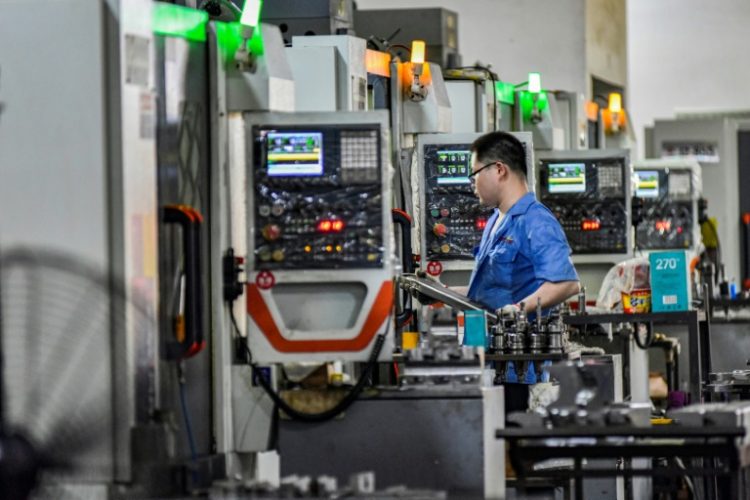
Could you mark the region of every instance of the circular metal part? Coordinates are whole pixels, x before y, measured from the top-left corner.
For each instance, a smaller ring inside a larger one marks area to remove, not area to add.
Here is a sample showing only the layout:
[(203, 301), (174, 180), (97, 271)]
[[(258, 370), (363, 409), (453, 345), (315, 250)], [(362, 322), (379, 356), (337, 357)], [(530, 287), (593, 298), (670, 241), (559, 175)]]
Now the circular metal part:
[(529, 336), (529, 348), (532, 353), (540, 353), (547, 347), (547, 343), (544, 334), (537, 332), (532, 332)]
[(548, 331), (547, 337), (548, 343), (548, 348), (549, 352), (553, 353), (557, 353), (562, 352), (563, 347), (562, 342), (562, 332), (556, 331)]

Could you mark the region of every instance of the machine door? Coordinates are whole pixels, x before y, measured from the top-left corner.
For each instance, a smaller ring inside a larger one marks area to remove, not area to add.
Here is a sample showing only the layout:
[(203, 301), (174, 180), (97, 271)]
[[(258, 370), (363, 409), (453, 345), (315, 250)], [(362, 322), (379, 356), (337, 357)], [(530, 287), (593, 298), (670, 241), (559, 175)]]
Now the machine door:
[[(205, 410), (211, 407), (211, 374), (210, 357), (204, 349), (210, 322), (209, 312), (209, 226), (211, 218), (209, 211), (209, 183), (210, 175), (207, 46), (204, 42), (162, 35), (156, 37), (157, 133), (158, 159), (158, 199), (160, 214), (159, 230), (160, 328), (162, 347), (159, 406), (164, 410), (171, 411), (181, 425), (185, 420), (181, 407), (176, 360), (185, 359), (184, 368), (186, 408), (191, 417), (196, 453), (200, 456), (210, 452), (211, 430), (210, 412)], [(191, 456), (184, 429), (177, 439), (178, 456)]]

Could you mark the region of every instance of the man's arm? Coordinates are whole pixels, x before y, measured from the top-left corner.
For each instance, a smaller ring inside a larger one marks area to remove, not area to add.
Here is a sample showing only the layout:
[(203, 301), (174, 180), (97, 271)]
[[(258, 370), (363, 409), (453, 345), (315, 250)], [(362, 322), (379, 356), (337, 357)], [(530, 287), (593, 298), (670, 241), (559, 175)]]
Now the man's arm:
[(526, 297), (523, 301), (527, 312), (533, 311), (537, 306), (537, 300), (541, 298), (541, 307), (545, 309), (556, 306), (579, 292), (580, 286), (578, 281), (564, 281), (560, 282), (545, 282), (533, 293)]

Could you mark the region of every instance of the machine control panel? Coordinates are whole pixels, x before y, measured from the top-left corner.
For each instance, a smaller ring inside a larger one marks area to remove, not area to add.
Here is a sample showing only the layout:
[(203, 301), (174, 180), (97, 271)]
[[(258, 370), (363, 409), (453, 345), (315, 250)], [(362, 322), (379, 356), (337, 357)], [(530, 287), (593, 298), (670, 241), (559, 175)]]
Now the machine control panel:
[(630, 223), (628, 215), (629, 201), (628, 177), (629, 171), (627, 156), (594, 158), (581, 155), (581, 158), (549, 159), (540, 160), (539, 171), (541, 200), (556, 216), (564, 230), (573, 254), (625, 254), (629, 253), (628, 236)]
[(693, 199), (694, 190), (692, 170), (686, 169), (664, 168), (654, 169), (635, 169), (633, 207), (638, 206), (638, 214), (633, 213), (638, 221), (636, 228), (636, 248), (645, 250), (678, 249), (687, 249), (693, 246), (693, 228), (696, 217)]
[(384, 255), (381, 137), (379, 125), (286, 126), (255, 126), (252, 131), (255, 144), (254, 159), (253, 207), (255, 222), (254, 248), (256, 269), (342, 269), (383, 267)]
[(423, 151), (425, 180), (424, 184), (425, 198), (425, 253), (428, 260), (446, 260), (451, 259), (474, 260), (474, 248), (478, 246), (492, 209), (480, 205), (468, 176), (471, 172), (471, 153), (468, 144), (425, 144)]

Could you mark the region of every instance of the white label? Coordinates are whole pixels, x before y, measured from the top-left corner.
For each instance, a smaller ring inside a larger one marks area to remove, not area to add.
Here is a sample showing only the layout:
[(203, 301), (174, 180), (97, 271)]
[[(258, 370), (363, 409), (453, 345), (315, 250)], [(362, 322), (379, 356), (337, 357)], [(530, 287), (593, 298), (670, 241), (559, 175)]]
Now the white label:
[(673, 305), (677, 304), (677, 296), (675, 295), (666, 295), (662, 297), (662, 301), (663, 305)]
[(145, 87), (149, 85), (150, 65), (150, 40), (147, 38), (129, 34), (125, 36), (125, 55), (126, 83)]
[(659, 258), (660, 259), (656, 259), (656, 270), (677, 270), (677, 259), (673, 258), (667, 258), (663, 259)]

